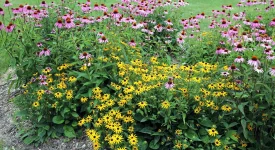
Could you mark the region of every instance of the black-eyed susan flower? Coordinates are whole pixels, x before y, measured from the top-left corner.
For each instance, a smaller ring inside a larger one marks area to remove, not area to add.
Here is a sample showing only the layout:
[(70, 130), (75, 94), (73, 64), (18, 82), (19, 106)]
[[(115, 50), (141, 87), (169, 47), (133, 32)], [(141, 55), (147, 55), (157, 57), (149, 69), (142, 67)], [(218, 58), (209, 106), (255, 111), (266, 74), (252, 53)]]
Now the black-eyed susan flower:
[(57, 98), (60, 98), (64, 95), (60, 92), (57, 92), (53, 95)]
[(132, 133), (128, 136), (128, 141), (131, 146), (133, 146), (137, 145), (138, 141), (138, 139), (136, 135)]
[(221, 145), (221, 141), (219, 139), (215, 139), (214, 144), (215, 142), (215, 146), (217, 146), (217, 147)]
[(32, 106), (35, 107), (39, 107), (40, 105), (41, 104), (37, 101), (33, 102)]
[(138, 103), (138, 106), (141, 108), (145, 108), (148, 104), (146, 101), (142, 101)]
[(166, 100), (162, 102), (161, 105), (162, 108), (167, 109), (170, 107), (170, 102)]
[(208, 133), (210, 136), (214, 136), (218, 135), (218, 131), (214, 128), (210, 128), (212, 129), (208, 129)]

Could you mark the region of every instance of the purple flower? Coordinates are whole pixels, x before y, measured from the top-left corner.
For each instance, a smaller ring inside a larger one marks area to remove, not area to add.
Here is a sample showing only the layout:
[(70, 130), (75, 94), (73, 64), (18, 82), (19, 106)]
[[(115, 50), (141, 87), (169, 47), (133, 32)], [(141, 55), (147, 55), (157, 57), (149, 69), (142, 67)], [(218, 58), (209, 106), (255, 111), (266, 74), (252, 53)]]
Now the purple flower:
[(80, 54), (79, 58), (82, 59), (89, 59), (91, 56), (92, 55), (86, 52), (84, 52)]
[(243, 63), (245, 61), (244, 58), (243, 58), (240, 56), (238, 56), (234, 61), (234, 62), (239, 63)]
[(273, 67), (269, 69), (269, 71), (270, 75), (275, 76), (275, 67)]
[(260, 62), (256, 56), (252, 56), (252, 59), (250, 60), (248, 60), (248, 64), (254, 67), (256, 67), (260, 66), (261, 63)]
[(45, 48), (43, 50), (39, 52), (39, 56), (43, 56), (42, 55), (46, 56), (50, 56), (50, 52), (51, 52), (49, 49)]

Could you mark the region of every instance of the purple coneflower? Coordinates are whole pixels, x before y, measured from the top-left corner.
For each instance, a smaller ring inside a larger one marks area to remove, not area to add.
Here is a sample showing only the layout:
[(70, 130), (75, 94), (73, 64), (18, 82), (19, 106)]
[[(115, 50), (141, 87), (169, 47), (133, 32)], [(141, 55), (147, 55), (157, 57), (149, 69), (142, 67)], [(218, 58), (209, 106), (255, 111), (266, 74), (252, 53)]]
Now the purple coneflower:
[(273, 67), (269, 69), (269, 71), (270, 75), (275, 76), (275, 67)]
[(275, 58), (275, 56), (273, 54), (269, 54), (271, 55), (266, 56), (267, 60), (274, 60)]
[(67, 18), (65, 22), (65, 27), (68, 29), (76, 27), (75, 26), (74, 22), (70, 19), (72, 18)]
[(113, 11), (112, 16), (113, 18), (117, 19), (121, 17), (121, 13), (120, 15), (117, 8), (116, 7)]
[(268, 24), (271, 26), (275, 26), (275, 18), (273, 18), (271, 22)]
[(4, 24), (0, 21), (0, 30), (4, 29), (5, 28)]
[(257, 28), (261, 27), (261, 25), (257, 19), (253, 21), (250, 26), (252, 27), (250, 28)]
[(133, 40), (135, 39), (131, 39), (131, 40), (128, 44), (131, 46), (135, 47), (136, 45), (135, 41)]
[(263, 73), (263, 69), (259, 66), (258, 67), (254, 67), (254, 71), (256, 71), (258, 73)]
[(61, 19), (58, 19), (58, 20), (55, 24), (56, 27), (58, 28), (62, 28), (63, 24)]
[(40, 42), (38, 42), (37, 45), (37, 47), (42, 47), (44, 45)]
[(228, 69), (231, 71), (239, 71), (239, 70), (233, 63)]
[(12, 32), (15, 27), (15, 24), (14, 26), (11, 22), (7, 27), (6, 25), (6, 30), (5, 28), (6, 32)]
[(228, 72), (221, 72), (221, 75), (226, 77), (231, 73)]
[(0, 15), (4, 16), (4, 12), (3, 8), (0, 8)]
[(261, 63), (260, 62), (257, 57), (258, 56), (252, 56), (251, 60), (247, 60), (249, 61), (247, 63), (252, 66), (255, 67), (261, 66), (260, 65)]
[(99, 43), (107, 43), (108, 41), (108, 39), (104, 36), (103, 36), (99, 39)]
[(245, 61), (244, 58), (243, 58), (240, 56), (238, 56), (234, 61), (234, 62), (239, 63), (243, 63)]
[(45, 1), (42, 1), (40, 5), (40, 7), (48, 7), (48, 6)]
[(173, 88), (175, 84), (173, 82), (173, 78), (171, 77), (169, 77), (169, 81), (165, 83), (165, 88), (168, 89), (172, 89)]
[(244, 48), (241, 43), (240, 43), (236, 44), (236, 46), (234, 48), (235, 51), (239, 52), (243, 52), (245, 50), (245, 46)]
[(42, 55), (46, 56), (50, 56), (50, 50), (46, 48), (43, 49), (43, 50), (39, 52), (39, 56), (43, 56)]
[(82, 59), (89, 59), (91, 56), (92, 55), (86, 52), (84, 52), (80, 54), (79, 58)]
[(8, 1), (10, 0), (6, 0), (4, 4), (4, 7), (8, 7), (12, 5), (13, 4)]

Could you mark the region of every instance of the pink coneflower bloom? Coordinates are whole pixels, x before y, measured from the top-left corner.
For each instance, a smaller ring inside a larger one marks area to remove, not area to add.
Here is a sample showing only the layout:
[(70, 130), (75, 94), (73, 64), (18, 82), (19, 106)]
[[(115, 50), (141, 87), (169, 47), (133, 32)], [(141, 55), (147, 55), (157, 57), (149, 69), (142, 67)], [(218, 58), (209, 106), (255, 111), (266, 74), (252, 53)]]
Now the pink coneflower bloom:
[(42, 1), (40, 5), (40, 7), (48, 7), (48, 6), (45, 1)]
[(104, 36), (105, 35), (101, 32), (100, 32), (96, 35), (100, 37)]
[(131, 39), (131, 40), (128, 44), (131, 46), (135, 47), (136, 45), (135, 41), (133, 40), (135, 39)]
[(181, 44), (185, 41), (184, 40), (181, 36), (178, 38), (177, 37), (177, 41), (180, 45)]
[(11, 23), (7, 26), (6, 27), (5, 31), (6, 29), (6, 32), (12, 32), (15, 26)]
[(231, 73), (228, 72), (221, 72), (221, 75), (226, 77)]
[(218, 47), (217, 46), (216, 53), (216, 54), (220, 55), (218, 54), (223, 54), (224, 50), (222, 48)]
[(259, 30), (259, 33), (263, 34), (266, 33), (266, 30), (264, 26), (261, 26)]
[(96, 4), (98, 3), (94, 4), (94, 6), (93, 10), (97, 11), (95, 10), (101, 10), (98, 4)]
[(256, 19), (262, 20), (263, 18), (261, 15), (256, 17), (258, 18)]
[(267, 49), (265, 49), (264, 52), (265, 54), (269, 55), (273, 53), (273, 51), (269, 48)]
[(84, 52), (80, 54), (79, 58), (82, 59), (89, 59), (91, 56), (92, 55), (86, 52)]
[(43, 56), (42, 55), (46, 56), (50, 56), (50, 50), (46, 48), (43, 49), (43, 50), (39, 52), (39, 56)]
[(162, 24), (159, 24), (155, 26), (154, 29), (155, 29), (159, 32), (162, 32), (163, 28), (161, 25)]
[(58, 20), (55, 24), (56, 27), (58, 28), (62, 28), (63, 24), (61, 19), (58, 19)]
[(65, 22), (65, 27), (68, 29), (76, 27), (75, 26), (74, 22), (70, 19), (72, 18), (67, 18)]
[(242, 22), (246, 25), (251, 25), (251, 23), (249, 19), (247, 19)]
[(270, 75), (275, 76), (275, 67), (273, 67), (269, 69), (269, 71)]
[(234, 46), (234, 50), (238, 52), (243, 52), (245, 50), (245, 46), (244, 48), (240, 42), (238, 45), (237, 43), (235, 48)]
[(261, 66), (260, 65), (261, 63), (260, 62), (257, 57), (258, 56), (252, 56), (251, 60), (247, 60), (249, 61), (247, 63), (252, 66), (255, 67)]
[(227, 31), (223, 31), (222, 33), (222, 37), (229, 37), (229, 35)]
[(89, 21), (88, 17), (84, 16), (83, 17), (81, 20), (81, 23), (87, 24), (90, 23), (90, 19)]
[(174, 31), (174, 30), (169, 24), (166, 28), (166, 30), (170, 32)]
[(90, 5), (91, 4), (90, 0), (87, 0), (86, 3), (88, 5)]
[(239, 71), (239, 70), (233, 63), (228, 69), (228, 70), (233, 71)]
[(244, 5), (240, 2), (236, 5), (239, 7), (243, 6)]
[(271, 22), (268, 24), (271, 26), (275, 26), (275, 18), (273, 18)]
[(5, 28), (4, 24), (0, 21), (0, 30), (4, 29)]
[(257, 28), (261, 27), (261, 25), (258, 20), (254, 20), (251, 24), (251, 26), (250, 24), (251, 28)]
[(267, 49), (271, 49), (273, 47), (271, 46), (267, 43), (263, 43), (261, 44), (260, 45), (260, 46), (266, 48)]
[(269, 60), (274, 60), (275, 58), (275, 56), (272, 54), (269, 55), (265, 57)]
[(233, 20), (240, 20), (242, 18), (237, 14), (236, 13), (232, 16)]
[(0, 10), (0, 15), (4, 16), (4, 11), (1, 7)]
[(42, 80), (46, 80), (47, 78), (47, 76), (42, 74), (42, 75), (39, 76), (39, 79)]
[(48, 83), (46, 81), (42, 80), (38, 83), (42, 86), (43, 85), (47, 85)]
[(258, 67), (254, 67), (254, 71), (256, 71), (258, 73), (263, 73), (263, 69), (259, 66)]
[(223, 48), (223, 50), (222, 54), (230, 54), (232, 52), (228, 50), (224, 48)]
[(171, 77), (169, 77), (169, 81), (165, 83), (165, 88), (168, 89), (172, 89), (175, 85), (173, 82), (173, 78)]
[(99, 43), (107, 43), (108, 41), (108, 39), (104, 36), (103, 36), (99, 39)]
[(4, 7), (7, 7), (12, 6), (12, 3), (9, 2), (9, 0), (6, 0), (4, 4)]
[(229, 24), (228, 24), (226, 20), (222, 20), (220, 26), (222, 28), (227, 28)]
[(37, 45), (37, 47), (42, 47), (44, 45), (40, 42), (38, 42)]
[(170, 19), (169, 19), (164, 22), (168, 25), (173, 25), (173, 24)]
[(117, 8), (115, 8), (112, 13), (113, 14), (111, 14), (113, 18), (117, 19), (121, 17), (121, 13), (120, 15)]
[(234, 61), (234, 62), (239, 63), (243, 63), (245, 61), (244, 58), (243, 58), (240, 56), (238, 56)]

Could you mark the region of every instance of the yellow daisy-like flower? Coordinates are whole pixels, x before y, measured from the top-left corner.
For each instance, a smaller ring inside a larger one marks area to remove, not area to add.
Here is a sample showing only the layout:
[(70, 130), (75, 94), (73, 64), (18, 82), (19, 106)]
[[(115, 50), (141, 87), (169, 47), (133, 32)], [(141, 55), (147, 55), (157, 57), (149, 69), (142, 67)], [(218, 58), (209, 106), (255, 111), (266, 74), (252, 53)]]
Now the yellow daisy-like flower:
[(174, 148), (179, 149), (183, 148), (182, 147), (182, 143), (180, 141), (176, 140), (174, 147)]
[(161, 103), (161, 107), (165, 109), (168, 109), (170, 106), (170, 102), (166, 100), (165, 101)]
[(80, 101), (83, 103), (87, 102), (88, 98), (86, 97), (81, 97)]
[(182, 135), (182, 130), (177, 129), (176, 131), (175, 129), (175, 134), (178, 135)]
[(93, 142), (93, 149), (95, 150), (99, 150), (101, 146), (99, 142)]
[(128, 137), (129, 144), (133, 146), (137, 145), (138, 141), (137, 136), (136, 135), (132, 133), (132, 135), (131, 133)]
[(216, 147), (217, 145), (217, 147), (221, 145), (221, 141), (219, 139), (215, 139), (215, 143), (214, 141), (215, 145)]
[(35, 107), (39, 107), (40, 105), (41, 104), (37, 101), (35, 102), (33, 102), (32, 106)]
[(70, 76), (68, 80), (68, 81), (72, 83), (77, 81), (77, 78), (73, 76)]
[(98, 87), (94, 88), (93, 87), (92, 92), (95, 94), (99, 94), (103, 91)]
[(208, 133), (210, 136), (214, 136), (218, 135), (218, 131), (214, 128), (210, 128), (212, 129), (208, 129)]
[(130, 132), (134, 132), (134, 128), (135, 127), (131, 126), (129, 127), (128, 128), (129, 133)]
[(57, 98), (60, 98), (64, 95), (60, 92), (57, 92), (53, 95)]
[(221, 108), (223, 111), (229, 112), (233, 109), (228, 105), (223, 105)]
[(149, 104), (145, 101), (141, 101), (143, 102), (139, 102), (138, 105), (140, 108), (144, 108)]

